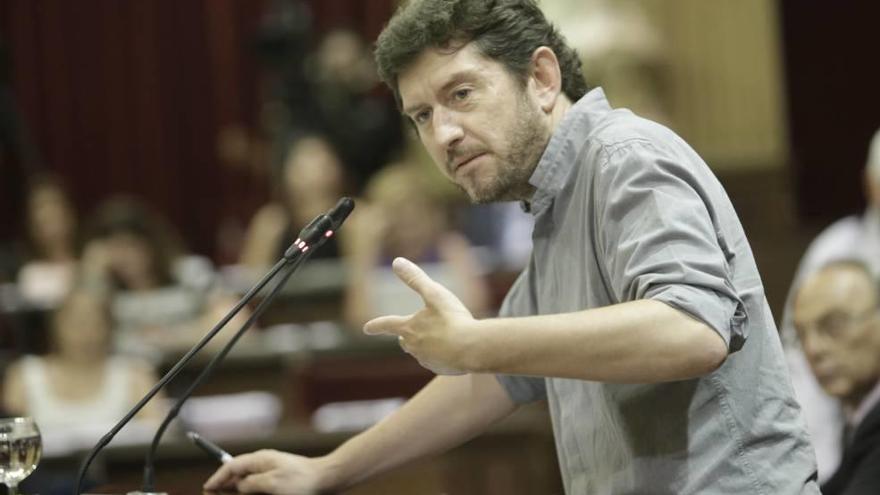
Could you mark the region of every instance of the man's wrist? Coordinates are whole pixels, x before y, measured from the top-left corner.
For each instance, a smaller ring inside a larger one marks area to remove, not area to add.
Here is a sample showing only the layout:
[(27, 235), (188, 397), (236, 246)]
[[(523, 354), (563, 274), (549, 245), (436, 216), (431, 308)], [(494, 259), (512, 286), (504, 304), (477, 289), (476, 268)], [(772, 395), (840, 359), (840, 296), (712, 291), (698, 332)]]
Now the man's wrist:
[(316, 482), (321, 493), (327, 493), (347, 487), (348, 485), (343, 462), (338, 457), (334, 451), (330, 454), (314, 459), (320, 466), (319, 472), (321, 477)]
[(491, 345), (486, 345), (489, 338), (489, 334), (488, 329), (491, 323), (491, 319), (474, 319), (463, 331), (463, 344), (460, 352), (461, 360), (461, 365), (464, 370), (471, 373), (483, 373), (490, 372), (492, 368), (491, 363)]

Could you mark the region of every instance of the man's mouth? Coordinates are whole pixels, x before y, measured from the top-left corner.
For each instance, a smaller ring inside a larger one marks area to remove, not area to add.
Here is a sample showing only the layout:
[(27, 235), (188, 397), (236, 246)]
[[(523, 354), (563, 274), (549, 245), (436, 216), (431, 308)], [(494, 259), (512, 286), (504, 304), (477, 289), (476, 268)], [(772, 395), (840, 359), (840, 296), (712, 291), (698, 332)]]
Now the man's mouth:
[(814, 373), (817, 379), (820, 383), (825, 384), (832, 382), (839, 374), (839, 370), (829, 365), (820, 365), (815, 367)]
[(476, 159), (486, 154), (484, 151), (479, 153), (475, 154), (458, 161), (453, 166), (453, 173), (455, 173), (462, 167), (467, 165)]

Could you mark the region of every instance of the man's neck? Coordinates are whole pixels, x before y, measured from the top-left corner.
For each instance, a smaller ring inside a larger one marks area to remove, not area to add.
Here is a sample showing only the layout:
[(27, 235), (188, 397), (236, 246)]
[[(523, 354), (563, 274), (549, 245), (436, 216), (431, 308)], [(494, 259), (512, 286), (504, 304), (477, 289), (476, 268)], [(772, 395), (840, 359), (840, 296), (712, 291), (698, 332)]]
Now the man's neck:
[[(535, 168), (539, 165), (541, 158), (554, 134), (563, 120), (568, 110), (572, 108), (573, 104), (569, 98), (564, 94), (560, 94), (549, 115), (549, 134), (541, 154), (539, 154), (534, 163)], [(530, 211), (530, 201), (536, 190), (534, 186), (527, 182), (519, 189), (511, 192), (511, 199), (523, 202), (526, 211)], [(535, 172), (533, 167), (532, 173)]]
[(557, 127), (560, 125), (569, 109), (574, 105), (569, 98), (564, 94), (560, 94), (560, 95), (550, 114), (550, 123), (551, 133), (556, 131)]
[(844, 403), (848, 422), (853, 426), (857, 426), (877, 403), (880, 402), (880, 379), (872, 385), (873, 386), (864, 390), (859, 393), (847, 398)]

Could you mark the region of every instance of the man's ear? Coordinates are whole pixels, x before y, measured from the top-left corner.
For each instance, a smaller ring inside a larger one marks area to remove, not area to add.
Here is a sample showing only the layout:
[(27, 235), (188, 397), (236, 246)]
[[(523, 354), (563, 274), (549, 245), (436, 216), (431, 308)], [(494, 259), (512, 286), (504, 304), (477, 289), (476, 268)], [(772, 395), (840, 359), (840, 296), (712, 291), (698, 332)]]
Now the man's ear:
[(533, 52), (531, 60), (531, 81), (534, 85), (533, 91), (540, 107), (544, 112), (548, 113), (552, 110), (561, 91), (561, 72), (558, 60), (554, 52), (549, 47), (541, 46)]

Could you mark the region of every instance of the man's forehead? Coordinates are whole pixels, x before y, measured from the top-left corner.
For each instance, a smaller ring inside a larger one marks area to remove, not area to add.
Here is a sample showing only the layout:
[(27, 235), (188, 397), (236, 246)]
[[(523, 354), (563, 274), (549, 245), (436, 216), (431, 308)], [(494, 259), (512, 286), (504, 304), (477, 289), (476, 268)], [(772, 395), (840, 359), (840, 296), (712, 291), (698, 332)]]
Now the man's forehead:
[(815, 314), (819, 315), (828, 311), (839, 310), (863, 309), (865, 305), (876, 303), (877, 293), (870, 276), (848, 267), (829, 267), (808, 278), (800, 287), (795, 302), (795, 311), (802, 315)]
[(493, 61), (482, 54), (476, 47), (474, 43), (459, 44), (451, 44), (447, 46), (439, 47), (430, 47), (422, 51), (398, 76), (398, 88), (403, 109), (416, 102), (420, 90), (436, 90), (461, 73), (471, 72), (476, 73), (484, 71)]

